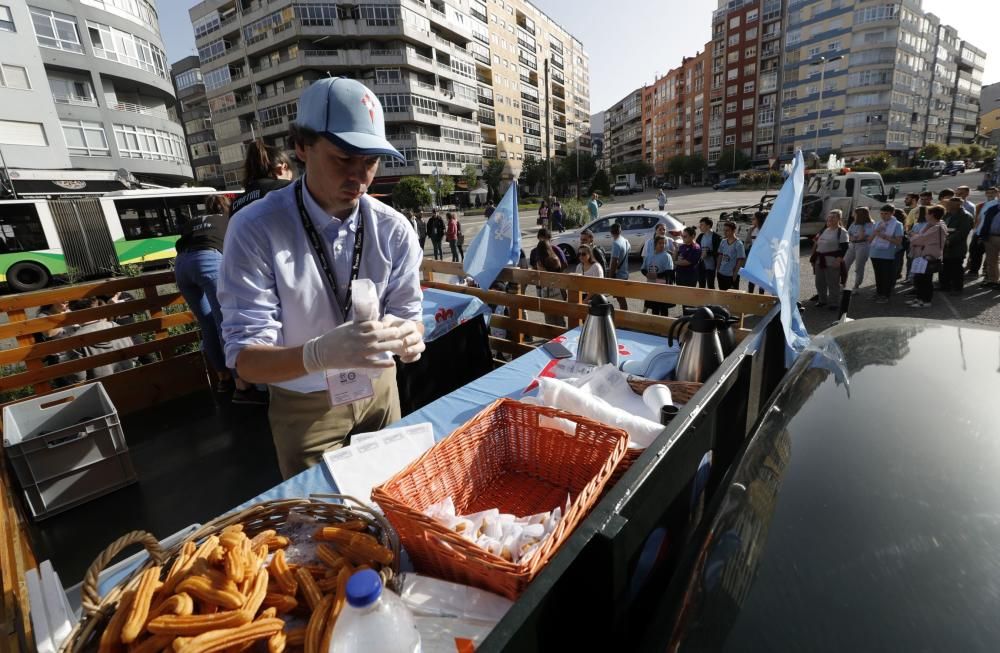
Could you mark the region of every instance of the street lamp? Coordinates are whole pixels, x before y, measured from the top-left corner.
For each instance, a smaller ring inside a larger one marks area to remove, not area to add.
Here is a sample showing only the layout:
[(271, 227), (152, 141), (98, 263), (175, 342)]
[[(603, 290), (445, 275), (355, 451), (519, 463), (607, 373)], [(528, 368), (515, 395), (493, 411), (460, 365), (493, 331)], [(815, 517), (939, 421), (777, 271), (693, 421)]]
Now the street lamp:
[(826, 64), (843, 59), (842, 54), (831, 58), (828, 58), (824, 56), (820, 56), (817, 60), (809, 64), (811, 66), (821, 66), (819, 93), (818, 110), (814, 147), (814, 151), (819, 155), (819, 140), (820, 130), (822, 122), (823, 100), (825, 76)]

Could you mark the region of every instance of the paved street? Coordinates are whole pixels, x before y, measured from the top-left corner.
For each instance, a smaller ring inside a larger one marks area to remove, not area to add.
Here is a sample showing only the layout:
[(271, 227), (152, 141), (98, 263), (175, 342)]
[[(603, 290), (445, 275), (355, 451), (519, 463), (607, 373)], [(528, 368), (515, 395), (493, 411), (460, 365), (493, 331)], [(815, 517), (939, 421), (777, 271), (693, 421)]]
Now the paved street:
[[(905, 302), (913, 297), (910, 284), (897, 286), (897, 294), (889, 305), (874, 304), (874, 274), (869, 263), (861, 290), (854, 295), (849, 316), (853, 318), (901, 316), (948, 320), (967, 320), (974, 323), (1000, 327), (1000, 291), (980, 289), (978, 280), (967, 279), (967, 287), (962, 296), (950, 296), (935, 291), (932, 308), (916, 309), (906, 306)], [(668, 209), (685, 224), (694, 225), (704, 214), (716, 219), (721, 211), (740, 205), (745, 205), (759, 200), (760, 191), (713, 191), (710, 187), (670, 191)], [(602, 208), (600, 214), (604, 215), (643, 203), (648, 207), (656, 208), (655, 192), (610, 199)], [(808, 258), (810, 251), (809, 244), (803, 241), (800, 258), (801, 300), (805, 304), (815, 293), (814, 277)], [(929, 182), (928, 187), (932, 192), (965, 184), (974, 188), (981, 182), (981, 173), (970, 172), (963, 175), (934, 179)], [(817, 333), (829, 326), (835, 318), (835, 312), (808, 306), (803, 316), (810, 333)], [(526, 253), (536, 244), (535, 213), (521, 215), (522, 246)], [(462, 222), (468, 244), (484, 223), (482, 216), (471, 216)], [(907, 192), (920, 190), (924, 183), (901, 184), (897, 205), (902, 207), (902, 196)], [(630, 279), (637, 281), (642, 280), (637, 259), (632, 259)], [(973, 189), (970, 199), (974, 202), (982, 201), (984, 194)], [(634, 302), (633, 310), (641, 310), (641, 302)], [(677, 307), (671, 314), (680, 314)], [(446, 245), (446, 260), (450, 260)], [(428, 241), (427, 253), (431, 252)]]

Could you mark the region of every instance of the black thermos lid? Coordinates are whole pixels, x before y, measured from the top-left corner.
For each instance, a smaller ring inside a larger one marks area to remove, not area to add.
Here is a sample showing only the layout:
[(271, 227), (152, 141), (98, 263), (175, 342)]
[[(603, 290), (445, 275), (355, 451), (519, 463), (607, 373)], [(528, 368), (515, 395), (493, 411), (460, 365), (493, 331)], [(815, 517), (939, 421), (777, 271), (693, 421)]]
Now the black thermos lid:
[(614, 311), (614, 307), (608, 296), (601, 294), (594, 294), (589, 301), (589, 309), (588, 314), (593, 316), (604, 317), (612, 316)]

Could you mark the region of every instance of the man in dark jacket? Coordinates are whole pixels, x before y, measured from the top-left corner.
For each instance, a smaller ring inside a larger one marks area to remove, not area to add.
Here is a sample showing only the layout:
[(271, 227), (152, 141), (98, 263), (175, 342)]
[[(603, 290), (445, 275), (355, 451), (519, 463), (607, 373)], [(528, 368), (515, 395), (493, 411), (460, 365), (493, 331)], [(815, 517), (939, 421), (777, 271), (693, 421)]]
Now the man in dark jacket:
[(973, 227), (973, 217), (963, 208), (963, 200), (957, 197), (953, 197), (948, 200), (948, 212), (945, 219), (945, 224), (948, 231), (948, 237), (945, 243), (942, 261), (942, 267), (939, 277), (941, 289), (952, 294), (961, 294), (964, 284), (963, 263), (968, 250), (968, 236)]
[(432, 240), (433, 254), (434, 260), (443, 260), (443, 252), (442, 243), (445, 233), (445, 223), (435, 209), (431, 217), (427, 222), (427, 236)]

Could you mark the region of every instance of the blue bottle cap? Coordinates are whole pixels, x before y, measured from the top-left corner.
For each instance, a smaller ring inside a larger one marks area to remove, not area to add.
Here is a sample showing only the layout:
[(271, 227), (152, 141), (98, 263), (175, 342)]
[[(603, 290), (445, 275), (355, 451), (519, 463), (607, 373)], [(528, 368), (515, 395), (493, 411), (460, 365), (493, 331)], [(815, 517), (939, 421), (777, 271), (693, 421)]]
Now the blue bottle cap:
[(354, 573), (349, 579), (346, 585), (346, 598), (349, 605), (356, 608), (366, 607), (374, 603), (380, 596), (382, 592), (382, 582), (378, 573), (370, 569), (366, 569)]

